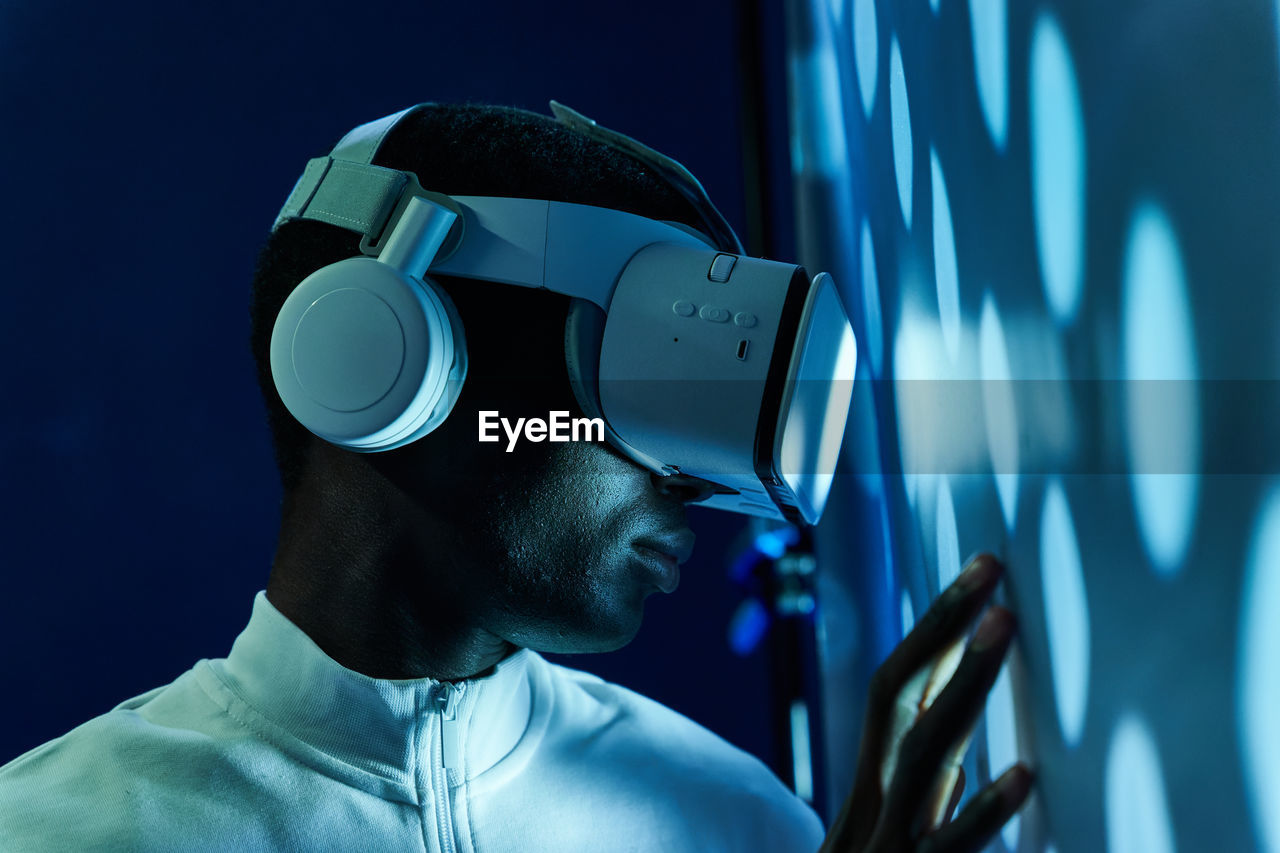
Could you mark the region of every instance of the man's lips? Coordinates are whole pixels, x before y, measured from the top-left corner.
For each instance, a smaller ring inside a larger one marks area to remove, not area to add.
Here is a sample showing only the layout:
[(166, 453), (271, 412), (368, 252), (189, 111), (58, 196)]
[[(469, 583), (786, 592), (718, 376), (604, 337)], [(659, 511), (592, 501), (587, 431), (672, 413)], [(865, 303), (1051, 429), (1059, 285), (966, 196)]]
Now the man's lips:
[(657, 536), (647, 536), (633, 542), (633, 549), (649, 567), (653, 574), (656, 586), (664, 593), (671, 593), (678, 587), (680, 573), (679, 565), (688, 560), (692, 553), (695, 537), (691, 530), (685, 529)]
[(639, 548), (646, 548), (672, 560), (678, 565), (686, 562), (692, 554), (696, 537), (690, 529), (685, 528), (678, 531), (657, 535), (651, 535), (643, 537), (634, 541), (633, 545)]
[(676, 557), (661, 552), (649, 547), (637, 544), (633, 546), (633, 550), (640, 560), (654, 585), (662, 592), (670, 594), (678, 587), (680, 572)]

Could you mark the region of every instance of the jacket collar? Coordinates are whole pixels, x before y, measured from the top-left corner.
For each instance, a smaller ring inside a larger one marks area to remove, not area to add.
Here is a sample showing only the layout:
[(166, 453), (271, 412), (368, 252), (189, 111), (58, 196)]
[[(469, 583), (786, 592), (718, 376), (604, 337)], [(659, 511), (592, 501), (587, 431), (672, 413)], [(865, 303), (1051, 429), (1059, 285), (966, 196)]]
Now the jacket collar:
[[(309, 636), (280, 612), (260, 590), (255, 597), (251, 619), (220, 669), (224, 681), (250, 708), (293, 737), (343, 763), (395, 781), (412, 779), (416, 770), (439, 760), (441, 682), (434, 679), (376, 679), (346, 668), (325, 654)], [(490, 676), (465, 681), (456, 701), (456, 722), (463, 733), (456, 770), (468, 780), (492, 767), (513, 750), (528, 728), (534, 698), (529, 668), (542, 662), (534, 652), (522, 649), (497, 664)]]

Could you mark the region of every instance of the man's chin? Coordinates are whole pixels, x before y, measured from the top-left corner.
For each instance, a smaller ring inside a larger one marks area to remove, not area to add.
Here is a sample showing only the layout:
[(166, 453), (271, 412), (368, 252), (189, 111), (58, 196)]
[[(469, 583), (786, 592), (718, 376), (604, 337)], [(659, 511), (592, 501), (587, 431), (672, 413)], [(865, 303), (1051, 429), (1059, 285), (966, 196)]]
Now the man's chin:
[(642, 609), (631, 618), (614, 620), (609, 623), (596, 623), (589, 626), (581, 626), (578, 630), (549, 632), (524, 645), (536, 651), (557, 654), (595, 654), (615, 651), (629, 644), (641, 629)]

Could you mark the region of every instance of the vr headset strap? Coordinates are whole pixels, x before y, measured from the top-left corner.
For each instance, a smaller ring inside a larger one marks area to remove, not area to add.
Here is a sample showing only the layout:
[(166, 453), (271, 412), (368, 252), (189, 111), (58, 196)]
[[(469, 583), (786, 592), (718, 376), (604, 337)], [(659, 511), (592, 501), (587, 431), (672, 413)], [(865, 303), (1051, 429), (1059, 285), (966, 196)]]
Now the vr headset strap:
[(328, 156), (310, 160), (272, 226), (273, 231), (283, 222), (296, 217), (325, 222), (372, 236), (381, 232), (407, 181), (403, 172), (370, 165), (390, 129), (415, 106), (401, 111), (354, 128), (341, 139)]
[[(707, 249), (707, 240), (683, 228), (612, 209), (543, 200), (459, 196), (454, 199), (461, 207), (462, 243), (430, 265), (431, 272), (550, 290), (590, 301), (607, 311), (618, 276), (636, 250), (654, 242), (672, 242)], [(352, 129), (326, 157), (311, 159), (277, 218), (273, 230), (285, 221), (297, 218), (320, 221), (360, 233), (370, 242), (385, 230), (411, 179), (408, 173), (370, 164), (387, 134), (412, 107)]]

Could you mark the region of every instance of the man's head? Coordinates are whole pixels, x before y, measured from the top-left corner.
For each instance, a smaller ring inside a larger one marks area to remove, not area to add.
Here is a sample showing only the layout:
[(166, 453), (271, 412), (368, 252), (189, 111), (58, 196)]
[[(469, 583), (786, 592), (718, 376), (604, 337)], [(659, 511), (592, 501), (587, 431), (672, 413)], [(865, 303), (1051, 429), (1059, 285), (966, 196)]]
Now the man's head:
[[(661, 560), (638, 545), (647, 540), (659, 550), (686, 551), (691, 545), (682, 503), (702, 493), (679, 478), (656, 478), (602, 443), (520, 443), (515, 450), (477, 442), (477, 411), (494, 409), (510, 420), (565, 411), (581, 416), (570, 386), (562, 348), (568, 299), (555, 293), (460, 279), (437, 279), (462, 316), (470, 362), (467, 382), (450, 418), (426, 438), (395, 451), (361, 456), (326, 445), (302, 428), (281, 404), (268, 363), (271, 330), (282, 303), (296, 284), (319, 267), (359, 254), (357, 234), (323, 223), (296, 221), (283, 224), (270, 238), (260, 257), (251, 306), (252, 342), (285, 492), (285, 538), (290, 522), (289, 504), (302, 493), (330, 496), (309, 506), (345, 507), (340, 538), (395, 537), (398, 606), (422, 607), (446, 594), (454, 606), (513, 644), (555, 651), (599, 650), (624, 644), (637, 629), (644, 596), (673, 582)], [(630, 157), (584, 137), (544, 116), (508, 108), (441, 106), (417, 111), (398, 123), (373, 163), (415, 173), (423, 187), (444, 194), (536, 198), (595, 205), (697, 226), (697, 213), (673, 190)]]

